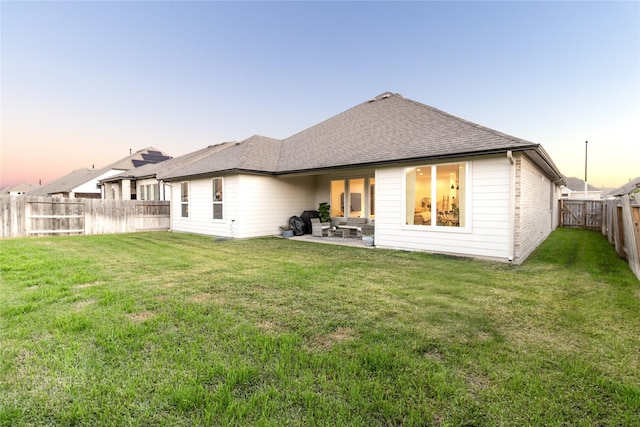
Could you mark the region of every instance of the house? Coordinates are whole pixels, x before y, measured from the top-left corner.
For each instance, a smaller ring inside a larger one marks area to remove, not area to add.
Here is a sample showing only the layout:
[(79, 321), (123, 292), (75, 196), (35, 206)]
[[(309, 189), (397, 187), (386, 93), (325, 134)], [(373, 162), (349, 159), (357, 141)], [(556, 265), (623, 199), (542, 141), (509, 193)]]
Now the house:
[(375, 224), (375, 243), (377, 247), (434, 252), (521, 263), (558, 225), (558, 201), (564, 178), (542, 146), (476, 124), (396, 94), (386, 92), (283, 140), (254, 136), (238, 143), (228, 144), (209, 156), (164, 176), (164, 181), (172, 184), (172, 230), (241, 238), (272, 235), (293, 215), (317, 208), (320, 202), (330, 202), (333, 219), (363, 218)]
[(27, 193), (31, 196), (56, 196), (74, 198), (102, 198), (99, 182), (104, 179), (130, 169), (143, 166), (143, 165), (157, 163), (171, 158), (155, 148), (151, 147), (133, 153), (126, 157), (101, 168), (86, 168), (78, 169), (45, 185), (41, 186)]
[(600, 200), (603, 191), (589, 184), (586, 185), (587, 190), (585, 195), (585, 180), (575, 177), (565, 177), (566, 185), (562, 187), (562, 198), (565, 199), (594, 200)]
[(39, 184), (29, 183), (20, 183), (20, 184), (0, 190), (0, 195), (4, 195), (17, 196), (25, 194), (39, 187)]
[(606, 194), (606, 197), (616, 198), (625, 195), (629, 195), (630, 199), (640, 203), (640, 177), (636, 177), (628, 182), (622, 186), (611, 191)]
[(181, 156), (165, 160), (161, 162), (143, 165), (100, 180), (99, 185), (102, 189), (103, 198), (108, 199), (133, 200), (159, 200), (170, 201), (171, 192), (168, 190), (168, 186), (162, 179), (163, 176), (177, 170), (181, 169), (198, 160), (220, 149), (223, 144), (218, 144)]

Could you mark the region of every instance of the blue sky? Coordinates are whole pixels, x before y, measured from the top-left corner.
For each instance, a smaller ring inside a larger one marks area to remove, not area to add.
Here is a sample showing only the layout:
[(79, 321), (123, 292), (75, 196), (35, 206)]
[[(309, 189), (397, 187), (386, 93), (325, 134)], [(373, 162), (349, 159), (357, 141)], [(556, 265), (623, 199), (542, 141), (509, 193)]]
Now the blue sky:
[(584, 177), (584, 141), (589, 139), (589, 182), (596, 186), (618, 186), (640, 174), (640, 2), (25, 2), (1, 1), (1, 186), (51, 180), (80, 167), (103, 166), (150, 145), (176, 157), (222, 141), (246, 139), (254, 133), (282, 139), (388, 90), (474, 122), (542, 145), (565, 175)]

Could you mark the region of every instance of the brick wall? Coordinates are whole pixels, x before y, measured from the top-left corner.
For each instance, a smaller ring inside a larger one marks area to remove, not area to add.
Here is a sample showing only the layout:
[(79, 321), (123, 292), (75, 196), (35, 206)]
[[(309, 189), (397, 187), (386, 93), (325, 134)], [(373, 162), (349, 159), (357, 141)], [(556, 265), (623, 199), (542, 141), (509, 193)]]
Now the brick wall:
[(515, 261), (526, 258), (550, 233), (553, 228), (553, 209), (555, 201), (554, 186), (533, 163), (523, 156), (518, 156), (516, 160), (516, 183), (515, 206)]

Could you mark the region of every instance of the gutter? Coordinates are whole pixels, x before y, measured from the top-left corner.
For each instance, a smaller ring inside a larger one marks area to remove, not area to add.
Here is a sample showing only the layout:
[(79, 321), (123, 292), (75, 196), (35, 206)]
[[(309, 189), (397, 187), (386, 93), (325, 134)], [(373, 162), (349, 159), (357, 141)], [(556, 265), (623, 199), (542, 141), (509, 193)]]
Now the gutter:
[(173, 176), (166, 176), (160, 179), (166, 182), (173, 182), (187, 180), (191, 179), (208, 178), (208, 177), (225, 175), (240, 174), (256, 175), (265, 176), (276, 176), (281, 174), (273, 172), (252, 170), (236, 169), (227, 169), (225, 170), (218, 170), (205, 172), (201, 172), (189, 175)]
[(491, 150), (441, 154), (429, 156), (423, 156), (411, 158), (394, 159), (342, 165), (326, 166), (312, 168), (273, 172), (270, 174), (277, 175), (282, 175), (303, 173), (329, 171), (334, 170), (358, 168), (363, 168), (390, 165), (395, 165), (418, 162), (448, 159), (456, 159), (465, 158), (473, 156), (479, 156), (501, 154), (511, 150), (518, 151), (536, 150), (538, 145), (533, 144), (528, 146), (519, 147), (510, 150), (505, 148)]

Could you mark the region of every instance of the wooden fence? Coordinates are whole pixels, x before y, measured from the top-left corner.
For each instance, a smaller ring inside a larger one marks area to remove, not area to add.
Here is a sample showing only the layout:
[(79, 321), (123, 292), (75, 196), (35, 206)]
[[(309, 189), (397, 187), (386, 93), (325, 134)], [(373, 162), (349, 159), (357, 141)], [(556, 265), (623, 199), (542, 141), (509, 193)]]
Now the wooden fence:
[(610, 244), (614, 245), (618, 256), (628, 261), (631, 269), (640, 281), (640, 204), (631, 205), (629, 196), (625, 195), (619, 199), (603, 201), (602, 232), (608, 239)]
[(602, 226), (603, 204), (603, 200), (560, 200), (560, 223), (562, 227), (568, 227), (581, 228), (593, 230), (600, 230)]
[(170, 205), (168, 201), (132, 201), (93, 199), (80, 199), (22, 196), (0, 196), (0, 238), (38, 236), (77, 235), (108, 234), (148, 231), (168, 230), (170, 226)]
[(631, 269), (638, 279), (640, 279), (640, 204), (632, 205), (628, 195), (614, 200), (560, 200), (560, 222), (562, 227), (576, 227), (601, 231), (607, 238), (610, 244), (614, 245), (618, 256), (628, 261)]

